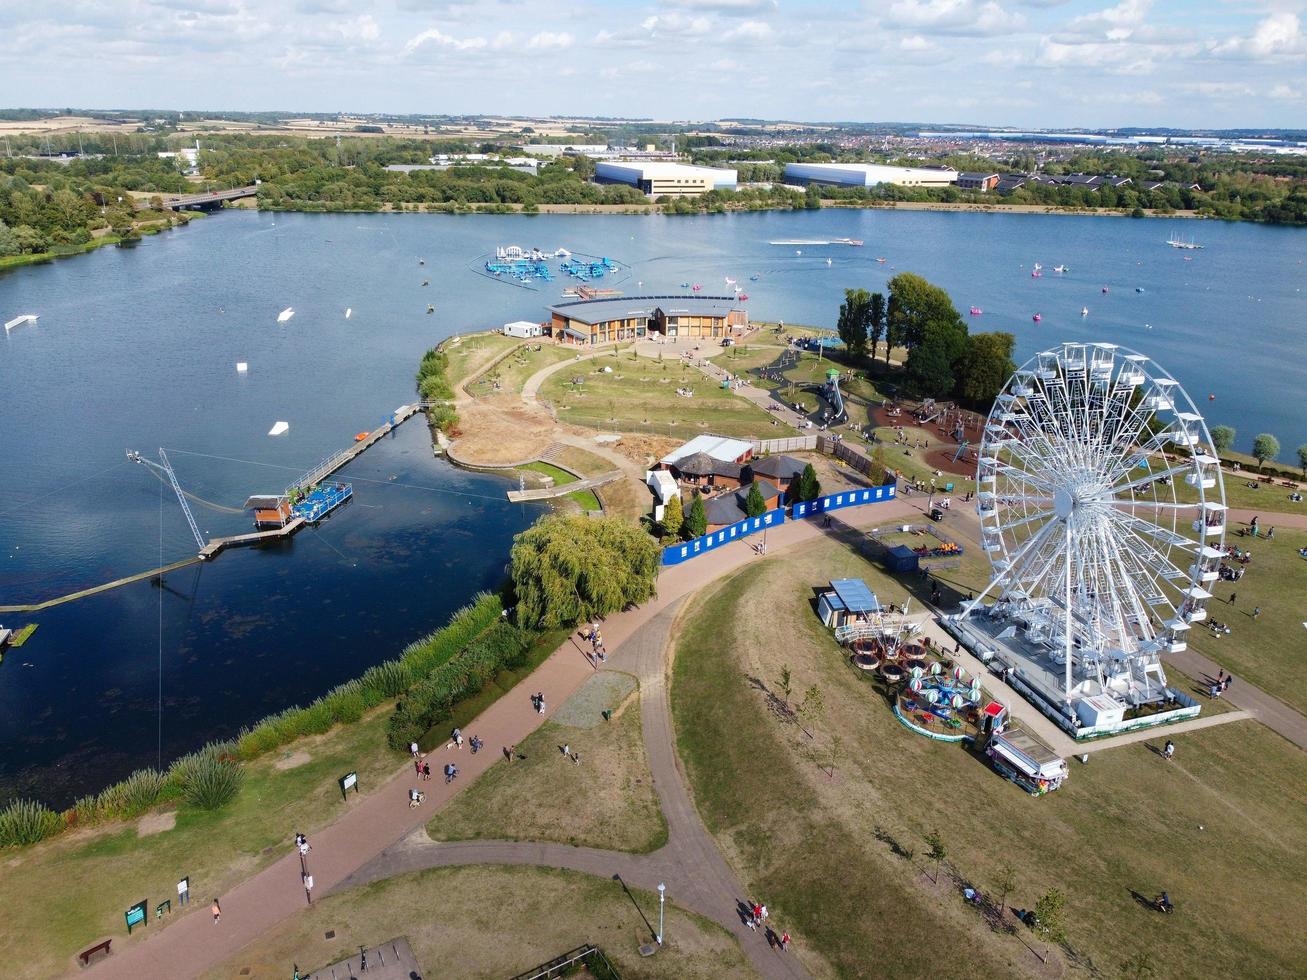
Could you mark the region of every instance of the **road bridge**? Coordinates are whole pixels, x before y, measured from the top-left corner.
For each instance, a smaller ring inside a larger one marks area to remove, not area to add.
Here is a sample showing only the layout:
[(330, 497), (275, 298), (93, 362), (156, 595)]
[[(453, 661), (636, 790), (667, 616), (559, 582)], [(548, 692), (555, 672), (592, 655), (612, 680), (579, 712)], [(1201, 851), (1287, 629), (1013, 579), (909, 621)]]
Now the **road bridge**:
[(258, 185), (247, 186), (165, 198), (165, 206), (173, 210), (211, 210), (219, 208), (227, 202), (256, 196)]

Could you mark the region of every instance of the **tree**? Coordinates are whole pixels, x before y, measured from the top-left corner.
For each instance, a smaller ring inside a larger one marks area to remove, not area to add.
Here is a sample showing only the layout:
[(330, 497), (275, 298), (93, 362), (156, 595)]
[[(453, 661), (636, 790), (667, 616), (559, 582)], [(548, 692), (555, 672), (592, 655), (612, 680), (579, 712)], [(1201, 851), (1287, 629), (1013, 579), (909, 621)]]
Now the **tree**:
[(1011, 333), (995, 332), (969, 335), (965, 351), (960, 362), (958, 384), (960, 396), (978, 407), (988, 408), (1002, 390), (1004, 385), (1015, 369), (1012, 355), (1015, 348), (1015, 337)]
[(1264, 469), (1266, 463), (1274, 460), (1278, 457), (1281, 448), (1277, 438), (1273, 435), (1268, 433), (1261, 433), (1256, 436), (1253, 443), (1253, 450), (1252, 454), (1259, 463), (1259, 467)]
[(1034, 910), (1038, 927), (1049, 940), (1056, 943), (1065, 942), (1065, 897), (1058, 889), (1052, 889), (1036, 902)]
[(933, 881), (937, 884), (940, 864), (948, 855), (940, 832), (936, 829), (925, 835), (924, 840), (928, 848), (927, 855), (935, 864), (935, 870)]
[(899, 341), (911, 350), (925, 341), (928, 324), (943, 322), (960, 326), (963, 336), (967, 330), (946, 291), (918, 275), (906, 272), (897, 274), (889, 282), (892, 306), (889, 317), (890, 325), (898, 336)]
[(894, 347), (902, 345), (903, 341), (901, 329), (901, 317), (898, 312), (899, 302), (891, 292), (887, 300), (885, 326), (885, 363), (889, 366), (891, 359), (891, 352)]
[(998, 892), (1000, 897), (1000, 917), (1006, 911), (1006, 899), (1016, 886), (1016, 871), (1010, 864), (1005, 863), (1000, 868), (995, 883), (995, 888)]
[(845, 301), (841, 304), (837, 324), (838, 335), (845, 345), (851, 358), (858, 360), (866, 356), (870, 314), (870, 296), (866, 289), (845, 289)]
[(12, 256), (20, 254), (21, 248), (12, 229), (11, 229), (2, 221), (0, 221), (0, 258)]
[(528, 629), (552, 629), (605, 615), (648, 600), (656, 594), (656, 578), (659, 567), (659, 548), (652, 538), (637, 526), (622, 519), (548, 515), (515, 538), (511, 552), (510, 575), (518, 600), (518, 622)]
[(745, 512), (747, 516), (751, 518), (760, 516), (766, 512), (766, 505), (759, 488), (757, 482), (753, 482), (746, 497), (745, 506)]
[(887, 313), (885, 297), (881, 292), (873, 292), (870, 297), (868, 312), (867, 333), (871, 356), (874, 360), (876, 348), (882, 338), (885, 334)]
[(943, 397), (952, 393), (956, 385), (955, 366), (959, 364), (967, 348), (967, 327), (959, 320), (937, 319), (925, 323), (919, 342), (910, 347), (905, 371), (911, 384), (921, 395), (929, 397)]
[(1307, 478), (1307, 443), (1297, 447), (1296, 452), (1299, 464), (1303, 471), (1304, 478)]
[(812, 464), (807, 463), (799, 479), (798, 496), (800, 501), (811, 501), (817, 499), (821, 494), (821, 487)]
[(687, 540), (699, 537), (706, 533), (707, 527), (707, 522), (705, 510), (701, 494), (695, 489), (689, 513), (685, 521), (683, 533)]
[(789, 666), (783, 664), (779, 676), (779, 686), (783, 696), (783, 704), (787, 712), (789, 708), (788, 702), (792, 694), (792, 676)]
[(814, 184), (809, 184), (805, 190), (804, 199), (804, 208), (813, 210), (822, 208), (821, 192), (819, 187)]
[[(798, 708), (798, 712), (815, 730), (815, 724), (820, 718), (824, 710), (824, 702), (821, 691), (813, 684), (805, 692), (803, 700)], [(805, 734), (810, 738), (814, 737), (813, 732), (804, 727)]]
[(1209, 430), (1213, 446), (1218, 454), (1228, 451), (1233, 446), (1237, 432), (1233, 427), (1226, 425), (1218, 425)]
[(664, 534), (671, 537), (680, 539), (685, 519), (682, 503), (679, 494), (672, 496), (665, 506), (662, 522)]

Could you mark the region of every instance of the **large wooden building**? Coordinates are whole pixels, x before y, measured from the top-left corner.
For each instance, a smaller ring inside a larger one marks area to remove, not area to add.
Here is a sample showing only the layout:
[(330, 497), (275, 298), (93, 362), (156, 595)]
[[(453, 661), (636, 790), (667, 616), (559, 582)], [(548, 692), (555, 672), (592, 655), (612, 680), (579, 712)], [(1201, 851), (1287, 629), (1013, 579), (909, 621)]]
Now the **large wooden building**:
[(551, 307), (551, 333), (556, 340), (585, 345), (631, 340), (648, 336), (704, 338), (726, 338), (745, 331), (749, 324), (747, 311), (736, 297), (689, 295), (683, 294), (627, 297), (566, 302)]

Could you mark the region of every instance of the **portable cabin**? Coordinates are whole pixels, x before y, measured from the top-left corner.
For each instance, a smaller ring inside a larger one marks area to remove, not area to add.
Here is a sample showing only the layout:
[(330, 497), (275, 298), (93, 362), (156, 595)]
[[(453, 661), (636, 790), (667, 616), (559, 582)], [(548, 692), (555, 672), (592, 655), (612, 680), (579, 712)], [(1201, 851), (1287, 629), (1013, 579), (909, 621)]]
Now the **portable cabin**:
[(1040, 796), (1057, 789), (1068, 776), (1067, 762), (1046, 745), (1022, 729), (1015, 728), (992, 734), (986, 747), (986, 754), (998, 772), (1034, 796)]
[(515, 321), (504, 324), (503, 335), (510, 337), (524, 339), (534, 338), (543, 336), (543, 327), (540, 323), (529, 321)]
[(289, 522), (292, 516), (291, 504), (285, 495), (255, 495), (248, 498), (245, 504), (246, 509), (254, 511), (254, 522), (257, 528), (280, 528)]
[(859, 579), (831, 580), (829, 590), (820, 595), (818, 603), (819, 615), (824, 625), (832, 629), (854, 623), (866, 616), (879, 612), (880, 608), (878, 601), (865, 582)]

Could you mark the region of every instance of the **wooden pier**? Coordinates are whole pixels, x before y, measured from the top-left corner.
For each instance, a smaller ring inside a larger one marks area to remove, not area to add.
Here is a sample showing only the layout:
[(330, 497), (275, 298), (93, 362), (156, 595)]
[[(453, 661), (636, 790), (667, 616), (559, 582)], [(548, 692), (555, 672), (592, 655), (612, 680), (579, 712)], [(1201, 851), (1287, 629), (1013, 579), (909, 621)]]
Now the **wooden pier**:
[(18, 613), (37, 612), (75, 600), (91, 596), (143, 580), (162, 576), (167, 573), (198, 563), (202, 560), (199, 556), (178, 561), (162, 567), (139, 573), (43, 602), (33, 604), (0, 606), (0, 613)]
[(296, 517), (281, 527), (238, 535), (212, 538), (199, 553), (199, 560), (209, 561), (227, 548), (253, 546), (279, 540), (287, 539), (308, 523), (302, 517)]

